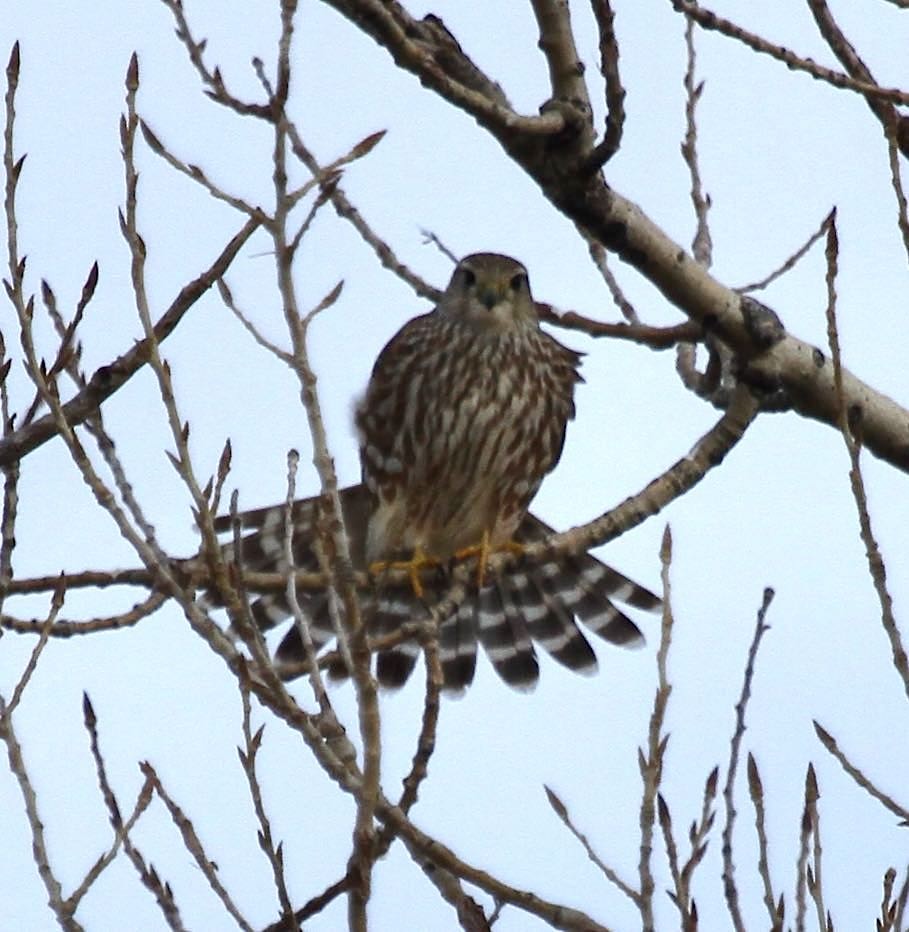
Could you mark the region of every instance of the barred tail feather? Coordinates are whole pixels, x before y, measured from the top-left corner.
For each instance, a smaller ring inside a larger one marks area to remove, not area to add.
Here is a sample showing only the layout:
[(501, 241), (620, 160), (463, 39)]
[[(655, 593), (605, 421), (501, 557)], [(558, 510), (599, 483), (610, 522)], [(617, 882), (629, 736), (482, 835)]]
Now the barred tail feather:
[[(561, 557), (556, 561), (542, 563), (529, 570), (542, 588), (568, 612), (576, 616), (593, 632), (610, 643), (630, 647), (641, 646), (644, 640), (641, 630), (613, 603), (617, 601), (645, 611), (657, 611), (663, 604), (658, 596), (602, 562), (588, 552), (583, 554)], [(553, 533), (553, 529), (531, 514), (526, 514), (515, 536), (522, 543), (542, 540)]]
[(483, 587), (477, 597), (477, 628), (479, 639), (498, 674), (504, 681), (515, 688), (529, 689), (535, 685), (539, 675), (538, 661), (526, 624), (506, 587), (498, 579)]
[(575, 623), (572, 610), (564, 603), (558, 591), (548, 587), (544, 574), (534, 567), (524, 571), (515, 571), (507, 576), (507, 583), (513, 593), (531, 637), (545, 649), (557, 662), (577, 672), (592, 673), (596, 671), (597, 665), (596, 657), (589, 643)]
[[(394, 634), (404, 624), (425, 615), (425, 607), (409, 588), (396, 587), (380, 591), (370, 626), (370, 636), (377, 637)], [(388, 650), (378, 652), (376, 674), (380, 685), (390, 688), (400, 688), (409, 677), (421, 652), (417, 639), (411, 638), (403, 641)]]
[(439, 641), (440, 663), (442, 668), (444, 688), (454, 693), (461, 693), (469, 687), (475, 675), (478, 641), (476, 611), (476, 601), (468, 596), (459, 606), (455, 614), (441, 623), (439, 631)]

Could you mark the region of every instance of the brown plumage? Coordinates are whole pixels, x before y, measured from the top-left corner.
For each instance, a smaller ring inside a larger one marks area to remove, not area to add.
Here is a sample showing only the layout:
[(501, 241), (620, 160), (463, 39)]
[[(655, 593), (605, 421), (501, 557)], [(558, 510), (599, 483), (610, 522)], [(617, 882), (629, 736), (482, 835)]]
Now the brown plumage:
[[(437, 308), (405, 324), (380, 353), (356, 414), (364, 484), (341, 491), (342, 504), (355, 562), (360, 568), (422, 554), (441, 565), (427, 581), (422, 601), (407, 582), (391, 584), (380, 572), (375, 592), (363, 608), (376, 635), (391, 632), (403, 621), (421, 617), (445, 585), (445, 567), (460, 550), (478, 545), (486, 534), (492, 549), (541, 539), (552, 531), (526, 510), (544, 478), (561, 456), (567, 423), (574, 415), (573, 395), (580, 356), (541, 330), (524, 267), (513, 259), (493, 254), (477, 254), (460, 261)], [(536, 565), (522, 560), (499, 577), (488, 577), (440, 627), (440, 649), (446, 689), (463, 689), (473, 680), (478, 639), (502, 678), (514, 686), (531, 686), (539, 676), (534, 640), (571, 670), (593, 671), (597, 659), (573, 617), (610, 642), (626, 645), (642, 641), (639, 628), (615, 607), (610, 596), (644, 610), (659, 606), (657, 597), (587, 554)], [(241, 523), (253, 532), (244, 537), (241, 558), (246, 569), (285, 569), (282, 551), (284, 508), (278, 507), (242, 514)], [(296, 567), (317, 569), (312, 545), (318, 499), (308, 499), (294, 505)], [(414, 642), (406, 642), (379, 655), (377, 674), (381, 683), (396, 687), (407, 679), (420, 651)], [(325, 595), (300, 592), (317, 650), (333, 637)], [(252, 609), (259, 624), (269, 628), (288, 615), (282, 595), (260, 597)], [(298, 634), (292, 629), (278, 648), (278, 661), (299, 660), (303, 653)]]

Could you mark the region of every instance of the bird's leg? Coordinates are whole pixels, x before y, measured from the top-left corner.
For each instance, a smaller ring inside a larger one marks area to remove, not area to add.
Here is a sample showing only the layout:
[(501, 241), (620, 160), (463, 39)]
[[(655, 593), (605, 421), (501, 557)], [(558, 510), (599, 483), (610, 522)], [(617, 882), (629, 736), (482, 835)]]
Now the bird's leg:
[(414, 550), (409, 560), (376, 561), (369, 565), (369, 574), (376, 576), (388, 570), (403, 570), (407, 571), (414, 595), (421, 600), (425, 594), (420, 577), (420, 572), (423, 568), (440, 566), (440, 561), (425, 554), (418, 545)]
[(522, 555), (525, 550), (525, 546), (516, 541), (512, 540), (507, 541), (493, 549), (490, 542), (490, 536), (488, 530), (484, 530), (480, 543), (463, 548), (454, 553), (455, 559), (462, 560), (471, 557), (477, 557), (477, 580), (478, 588), (483, 588), (489, 559), (494, 552), (506, 552), (516, 555)]

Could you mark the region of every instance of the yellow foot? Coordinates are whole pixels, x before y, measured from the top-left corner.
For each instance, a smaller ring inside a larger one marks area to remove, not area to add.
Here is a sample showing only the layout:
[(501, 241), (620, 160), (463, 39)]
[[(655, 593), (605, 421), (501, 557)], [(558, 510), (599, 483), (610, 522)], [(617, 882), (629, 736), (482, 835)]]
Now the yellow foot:
[(403, 570), (407, 572), (415, 597), (422, 599), (424, 592), (420, 577), (420, 571), (425, 568), (440, 566), (440, 561), (423, 553), (422, 549), (416, 548), (409, 560), (395, 561), (378, 561), (370, 564), (369, 569), (370, 574), (376, 576), (389, 570)]
[(472, 557), (477, 557), (477, 583), (479, 588), (483, 588), (490, 555), (495, 552), (506, 552), (516, 555), (522, 555), (525, 550), (524, 545), (512, 540), (506, 542), (493, 549), (490, 544), (488, 531), (484, 531), (480, 544), (466, 547), (454, 552), (454, 558), (461, 560)]

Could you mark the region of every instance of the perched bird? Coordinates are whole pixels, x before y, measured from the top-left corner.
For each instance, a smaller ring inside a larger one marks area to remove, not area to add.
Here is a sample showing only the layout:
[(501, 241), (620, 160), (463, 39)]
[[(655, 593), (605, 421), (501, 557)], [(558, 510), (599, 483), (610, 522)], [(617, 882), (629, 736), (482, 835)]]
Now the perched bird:
[[(425, 617), (428, 605), (445, 590), (446, 570), (453, 562), (475, 556), (479, 565), (470, 594), (438, 630), (445, 688), (463, 690), (473, 679), (479, 640), (502, 679), (516, 687), (532, 687), (539, 675), (534, 641), (568, 668), (586, 672), (596, 669), (596, 656), (574, 617), (607, 641), (628, 646), (642, 641), (640, 629), (613, 604), (614, 599), (648, 611), (660, 606), (659, 598), (588, 554), (535, 563), (522, 558), (498, 575), (485, 570), (487, 556), (504, 548), (520, 554), (521, 545), (545, 538), (552, 530), (528, 511), (530, 502), (561, 456), (568, 421), (573, 418), (580, 355), (541, 330), (525, 267), (512, 258), (481, 252), (460, 261), (436, 309), (405, 324), (380, 353), (355, 416), (359, 439), (363, 484), (341, 490), (342, 507), (355, 565), (376, 575), (375, 591), (364, 600), (364, 613), (375, 636), (392, 632), (404, 621)], [(242, 540), (240, 559), (247, 570), (287, 570), (283, 549), (285, 509), (279, 506), (240, 514), (241, 527), (250, 531)], [(314, 548), (320, 499), (299, 500), (293, 507), (295, 565), (299, 569), (319, 569)], [(411, 639), (378, 654), (377, 677), (384, 686), (400, 686), (412, 671), (420, 649)], [(334, 637), (325, 593), (299, 592), (317, 651)], [(251, 607), (258, 625), (269, 629), (289, 615), (283, 594), (262, 595)], [(278, 663), (302, 660), (303, 650), (296, 627), (287, 634), (277, 650)], [(385, 572), (403, 566), (410, 575)]]

